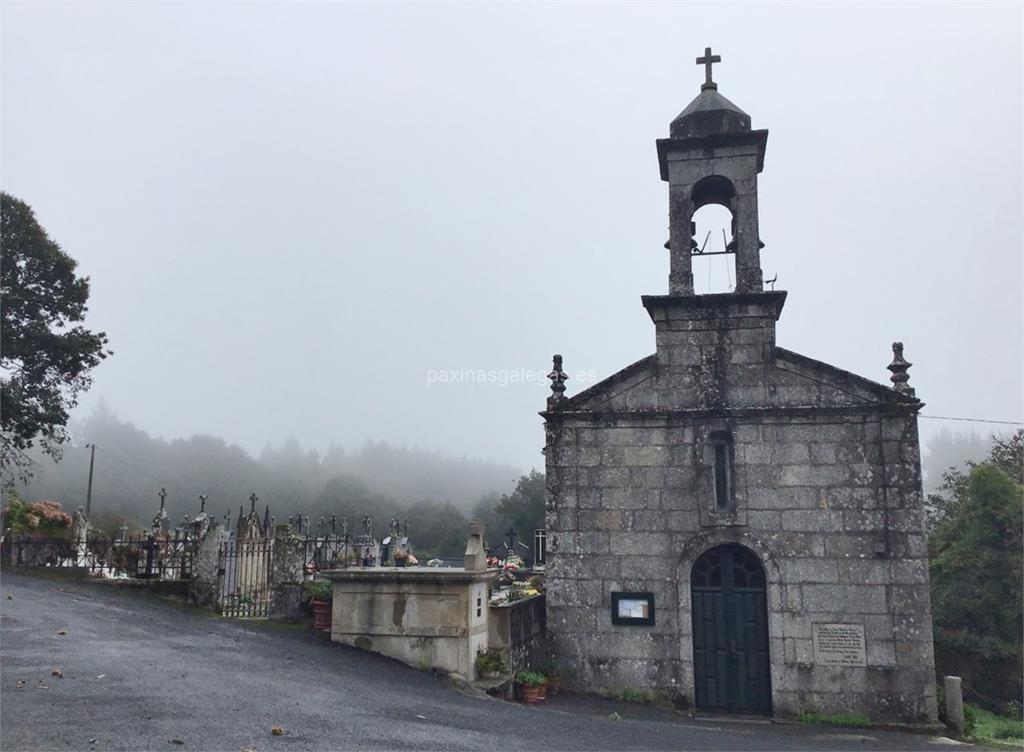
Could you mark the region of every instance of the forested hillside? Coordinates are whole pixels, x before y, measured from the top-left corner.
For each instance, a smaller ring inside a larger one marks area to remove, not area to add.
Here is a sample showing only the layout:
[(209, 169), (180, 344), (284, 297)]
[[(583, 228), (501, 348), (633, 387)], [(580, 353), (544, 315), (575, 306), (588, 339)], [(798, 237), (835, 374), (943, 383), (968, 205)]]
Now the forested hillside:
[[(70, 511), (85, 503), (90, 453), (86, 444), (96, 444), (92, 507), (94, 524), (109, 526), (125, 523), (133, 527), (146, 526), (159, 506), (159, 489), (167, 489), (167, 510), (174, 523), (198, 511), (200, 493), (208, 494), (208, 510), (221, 517), (230, 510), (234, 518), (253, 492), (258, 495), (260, 508), (267, 504), (278, 521), (295, 514), (307, 515), (316, 524), (321, 516), (347, 516), (352, 524), (366, 513), (373, 517), (378, 532), (392, 516), (410, 520), (414, 538), (427, 548), (459, 553), (465, 541), (465, 523), (474, 512), (487, 516), (494, 527), (507, 521), (493, 512), (502, 494), (511, 494), (521, 471), (516, 467), (371, 442), (352, 452), (336, 446), (323, 453), (303, 448), (295, 438), (265, 448), (257, 458), (213, 435), (167, 441), (155, 438), (102, 407), (84, 421), (71, 427), (74, 445), (66, 447), (60, 463), (38, 455), (38, 471), (30, 483), (17, 489), (23, 498), (56, 500)], [(504, 531), (491, 530), (490, 538)]]

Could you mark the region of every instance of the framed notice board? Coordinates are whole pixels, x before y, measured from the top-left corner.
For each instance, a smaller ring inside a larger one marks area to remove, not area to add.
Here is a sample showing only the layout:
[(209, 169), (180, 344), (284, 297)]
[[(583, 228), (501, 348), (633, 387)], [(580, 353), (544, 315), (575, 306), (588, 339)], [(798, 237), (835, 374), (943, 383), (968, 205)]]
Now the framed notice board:
[(655, 624), (655, 611), (654, 594), (650, 592), (611, 592), (612, 623), (618, 625), (629, 625), (646, 626)]

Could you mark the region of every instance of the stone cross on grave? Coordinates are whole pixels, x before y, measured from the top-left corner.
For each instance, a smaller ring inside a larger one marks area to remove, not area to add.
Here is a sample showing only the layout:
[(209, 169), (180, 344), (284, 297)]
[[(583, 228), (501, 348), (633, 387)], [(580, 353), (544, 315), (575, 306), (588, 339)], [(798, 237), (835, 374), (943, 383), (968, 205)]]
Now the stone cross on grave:
[(717, 89), (717, 85), (712, 79), (712, 64), (721, 62), (721, 55), (713, 55), (711, 47), (706, 47), (704, 56), (696, 58), (696, 64), (705, 66), (706, 80), (702, 86), (702, 90), (707, 89)]
[(161, 501), (159, 510), (153, 519), (151, 527), (151, 536), (158, 537), (167, 533), (168, 527), (168, 517), (165, 508), (165, 503), (167, 492), (162, 487), (158, 495)]

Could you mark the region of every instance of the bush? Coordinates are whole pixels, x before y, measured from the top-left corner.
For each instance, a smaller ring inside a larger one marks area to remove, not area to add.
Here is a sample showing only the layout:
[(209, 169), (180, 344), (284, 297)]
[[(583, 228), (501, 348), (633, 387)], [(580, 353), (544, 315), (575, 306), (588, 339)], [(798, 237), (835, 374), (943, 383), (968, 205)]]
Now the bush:
[(10, 503), (1, 512), (3, 520), (3, 528), (12, 532), (55, 537), (69, 537), (72, 522), (71, 516), (64, 512), (58, 502), (48, 501), (25, 502), (12, 493)]
[(505, 663), (500, 652), (496, 649), (488, 649), (478, 652), (475, 660), (476, 666), (479, 673), (504, 673), (506, 669)]
[(651, 696), (647, 691), (631, 687), (628, 687), (623, 689), (615, 695), (616, 699), (626, 702), (643, 704), (651, 701)]
[(972, 706), (968, 704), (964, 704), (963, 709), (964, 721), (963, 734), (968, 737), (972, 737), (975, 733), (978, 721), (978, 714), (976, 709)]
[(307, 582), (303, 585), (310, 600), (321, 601), (332, 601), (333, 595), (333, 583), (329, 580), (312, 580)]
[(516, 682), (521, 685), (530, 686), (540, 686), (546, 683), (547, 680), (543, 673), (531, 671), (521, 671), (516, 676)]

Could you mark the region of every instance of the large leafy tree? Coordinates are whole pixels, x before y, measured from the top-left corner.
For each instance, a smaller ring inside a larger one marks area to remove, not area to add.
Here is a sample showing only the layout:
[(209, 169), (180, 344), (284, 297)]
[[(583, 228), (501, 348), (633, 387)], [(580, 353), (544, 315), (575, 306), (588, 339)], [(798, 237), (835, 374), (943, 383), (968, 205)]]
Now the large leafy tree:
[(75, 275), (76, 262), (47, 235), (26, 203), (6, 193), (0, 193), (0, 248), (3, 252), (0, 267), (0, 436), (0, 475), (5, 486), (31, 477), (33, 464), (28, 451), (37, 444), (47, 454), (59, 459), (62, 444), (68, 441), (67, 424), (69, 410), (77, 404), (78, 395), (91, 384), (91, 370), (110, 354), (105, 333), (90, 331), (81, 325), (87, 310), (89, 279)]
[(999, 702), (1021, 702), (1022, 689), (1020, 668), (1024, 653), (1021, 636), (1024, 629), (1024, 555), (1024, 493), (1022, 461), (1023, 430), (1007, 441), (996, 441), (988, 462), (973, 465), (967, 474), (953, 469), (948, 473), (946, 490), (954, 496), (930, 539), (931, 580), (937, 668), (942, 672), (963, 675), (966, 689), (973, 699), (997, 708)]

